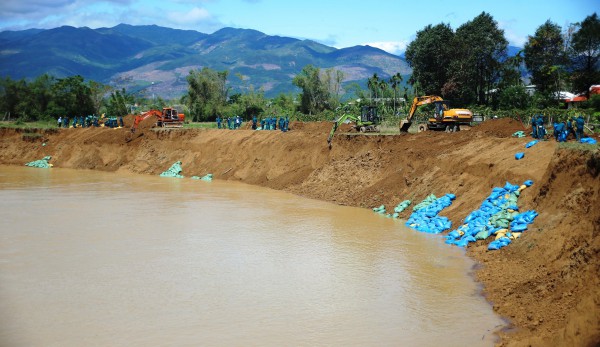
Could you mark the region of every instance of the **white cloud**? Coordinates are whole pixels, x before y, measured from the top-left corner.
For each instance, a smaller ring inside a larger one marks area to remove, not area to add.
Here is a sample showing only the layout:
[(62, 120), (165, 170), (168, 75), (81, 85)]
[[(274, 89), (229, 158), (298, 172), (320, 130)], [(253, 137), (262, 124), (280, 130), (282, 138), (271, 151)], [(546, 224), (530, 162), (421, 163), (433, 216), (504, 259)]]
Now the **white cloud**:
[(210, 14), (207, 10), (203, 8), (195, 7), (189, 11), (183, 12), (172, 12), (167, 15), (170, 20), (174, 22), (178, 22), (185, 26), (191, 24), (195, 24), (199, 22), (211, 19), (212, 16)]
[(383, 42), (373, 42), (363, 44), (365, 45), (369, 45), (369, 46), (381, 49), (389, 53), (395, 54), (399, 54), (405, 51), (408, 44), (408, 42), (406, 41), (387, 41)]
[(506, 38), (510, 45), (519, 47), (523, 47), (527, 41), (527, 35), (520, 35), (513, 31), (510, 27), (516, 27), (517, 21), (514, 19), (504, 21), (498, 21), (498, 27), (504, 31), (505, 38)]

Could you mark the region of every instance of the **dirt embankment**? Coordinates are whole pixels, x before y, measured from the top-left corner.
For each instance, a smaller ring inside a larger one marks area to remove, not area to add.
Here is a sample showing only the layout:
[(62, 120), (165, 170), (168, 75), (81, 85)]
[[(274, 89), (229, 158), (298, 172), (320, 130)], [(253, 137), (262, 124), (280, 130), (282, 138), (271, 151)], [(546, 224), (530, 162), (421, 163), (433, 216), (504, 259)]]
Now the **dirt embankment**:
[[(519, 201), (522, 210), (534, 209), (540, 214), (521, 239), (498, 251), (487, 252), (487, 241), (470, 245), (466, 253), (480, 263), (476, 276), (483, 284), (486, 295), (498, 313), (510, 321), (513, 328), (500, 332), (502, 346), (559, 345), (588, 346), (600, 344), (600, 255), (600, 152), (559, 149), (554, 141), (541, 142), (528, 149), (523, 146), (531, 139), (512, 138), (511, 134), (524, 128), (521, 123), (507, 119), (489, 121), (471, 130), (452, 134), (427, 132), (414, 135), (370, 136), (355, 134), (337, 134), (329, 150), (326, 141), (331, 123), (291, 123), (291, 132), (238, 130), (184, 129), (160, 130), (140, 129), (129, 143), (125, 142), (128, 129), (69, 129), (40, 132), (41, 136), (32, 138), (17, 130), (0, 129), (0, 163), (18, 165), (50, 155), (55, 167), (114, 171), (123, 170), (146, 174), (159, 174), (176, 161), (181, 160), (185, 176), (213, 174), (216, 179), (233, 180), (288, 191), (304, 196), (342, 204), (369, 208), (383, 204), (390, 210), (402, 200), (410, 199), (417, 203), (431, 193), (438, 195), (453, 193), (458, 199), (441, 213), (451, 219), (455, 227), (490, 194), (492, 188), (509, 182), (517, 185), (531, 178), (535, 184), (523, 192)], [(518, 161), (514, 159), (515, 152), (525, 152), (525, 158)], [(408, 210), (400, 216), (408, 218)]]

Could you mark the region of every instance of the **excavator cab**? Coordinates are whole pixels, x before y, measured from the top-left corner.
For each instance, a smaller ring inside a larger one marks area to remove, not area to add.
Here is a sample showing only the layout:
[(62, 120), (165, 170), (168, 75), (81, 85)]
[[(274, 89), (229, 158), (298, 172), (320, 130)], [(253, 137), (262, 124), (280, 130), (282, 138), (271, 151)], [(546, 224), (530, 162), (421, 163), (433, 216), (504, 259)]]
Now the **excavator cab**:
[(434, 118), (436, 118), (436, 120), (440, 121), (442, 120), (444, 116), (444, 112), (449, 109), (449, 105), (447, 101), (438, 101), (434, 102)]
[(362, 106), (361, 109), (361, 120), (364, 124), (365, 123), (369, 122), (375, 124), (379, 124), (380, 120), (377, 112), (377, 108), (372, 106)]

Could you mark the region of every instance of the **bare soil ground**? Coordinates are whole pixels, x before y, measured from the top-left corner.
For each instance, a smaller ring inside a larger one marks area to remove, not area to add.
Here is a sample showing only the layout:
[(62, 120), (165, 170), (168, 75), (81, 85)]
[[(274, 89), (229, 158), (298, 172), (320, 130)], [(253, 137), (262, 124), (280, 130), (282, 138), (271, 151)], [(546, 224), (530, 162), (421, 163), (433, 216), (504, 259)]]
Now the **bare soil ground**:
[[(129, 129), (86, 128), (38, 131), (42, 136), (32, 137), (19, 130), (0, 128), (0, 164), (20, 165), (50, 154), (55, 167), (114, 171), (123, 170), (145, 174), (159, 174), (176, 161), (181, 160), (185, 176), (213, 174), (216, 179), (235, 180), (341, 204), (369, 208), (383, 204), (390, 210), (403, 200), (410, 199), (417, 203), (430, 194), (454, 193), (458, 199), (441, 213), (451, 219), (454, 227), (458, 227), (469, 213), (478, 208), (494, 187), (509, 183), (520, 184), (531, 178), (535, 184), (523, 192), (519, 201), (522, 210), (535, 209), (540, 215), (521, 238), (499, 251), (487, 251), (488, 240), (470, 244), (466, 253), (480, 264), (474, 274), (484, 286), (484, 293), (497, 312), (509, 321), (509, 327), (499, 332), (501, 346), (594, 346), (600, 344), (600, 149), (591, 145), (590, 150), (562, 149), (553, 141), (543, 141), (528, 149), (524, 145), (532, 139), (510, 137), (517, 130), (528, 130), (518, 121), (503, 119), (489, 121), (466, 131), (451, 133), (424, 132), (412, 135), (390, 135), (370, 136), (353, 133), (337, 133), (329, 150), (326, 141), (332, 123), (291, 123), (289, 132), (271, 131), (196, 129), (151, 129), (152, 123), (142, 124), (130, 142), (125, 142)], [(525, 152), (525, 158), (517, 161), (514, 157), (516, 152)], [(408, 209), (400, 218), (408, 218)]]

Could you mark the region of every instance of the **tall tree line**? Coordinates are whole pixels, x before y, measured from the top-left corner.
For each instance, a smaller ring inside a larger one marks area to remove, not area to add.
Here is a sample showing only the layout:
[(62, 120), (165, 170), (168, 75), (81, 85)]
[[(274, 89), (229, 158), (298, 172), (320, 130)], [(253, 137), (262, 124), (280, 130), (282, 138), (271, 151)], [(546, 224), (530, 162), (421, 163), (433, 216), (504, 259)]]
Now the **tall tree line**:
[(527, 106), (527, 96), (522, 85), (521, 70), (525, 67), (531, 77), (531, 83), (536, 85), (537, 95), (543, 106), (556, 103), (558, 92), (565, 89), (577, 92), (586, 92), (593, 83), (600, 83), (599, 67), (600, 47), (600, 22), (595, 12), (580, 23), (575, 23), (564, 30), (558, 25), (549, 20), (538, 27), (534, 35), (529, 36), (523, 50), (513, 57), (507, 57), (508, 42), (505, 37), (504, 32), (490, 14), (483, 12), (472, 20), (458, 27), (455, 31), (447, 24), (428, 25), (417, 33), (416, 38), (407, 46), (406, 59), (414, 71), (409, 81), (417, 95), (440, 95), (464, 105), (515, 106)]

